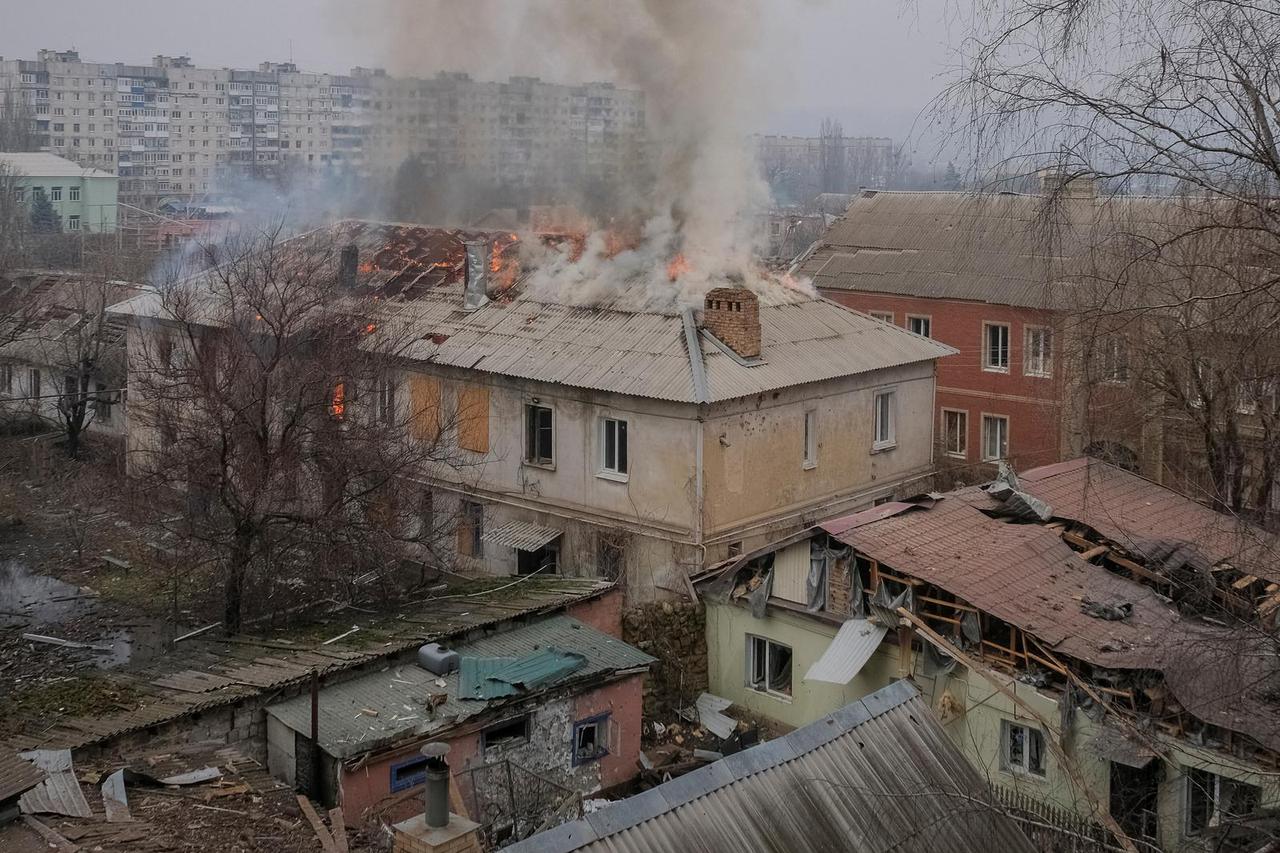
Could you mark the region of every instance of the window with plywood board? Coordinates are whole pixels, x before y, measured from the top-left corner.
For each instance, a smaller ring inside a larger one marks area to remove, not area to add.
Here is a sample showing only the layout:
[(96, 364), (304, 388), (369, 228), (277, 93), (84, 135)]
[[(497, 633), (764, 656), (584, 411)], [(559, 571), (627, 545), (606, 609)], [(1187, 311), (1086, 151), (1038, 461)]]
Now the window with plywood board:
[(489, 432), (489, 388), (481, 386), (471, 386), (458, 389), (458, 444), (460, 448), (479, 453), (487, 453), (490, 447)]
[(416, 375), (410, 379), (411, 433), (415, 439), (434, 443), (439, 437), (440, 425), (441, 382), (433, 377)]

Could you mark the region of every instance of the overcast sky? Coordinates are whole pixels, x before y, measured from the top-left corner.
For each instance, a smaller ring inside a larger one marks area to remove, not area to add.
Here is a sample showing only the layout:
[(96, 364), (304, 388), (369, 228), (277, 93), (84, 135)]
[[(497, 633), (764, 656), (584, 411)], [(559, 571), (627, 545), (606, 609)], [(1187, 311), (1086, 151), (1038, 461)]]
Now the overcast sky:
[[(344, 72), (354, 65), (394, 67), (384, 24), (376, 10), (384, 0), (164, 0), (63, 0), (55, 4), (6, 0), (0, 35), (0, 57), (33, 59), (37, 48), (78, 49), (85, 61), (121, 61), (148, 65), (153, 54), (189, 54), (198, 65), (252, 67), (262, 60), (293, 60), (305, 70)], [(839, 118), (847, 135), (887, 135), (903, 141), (940, 87), (953, 58), (948, 47), (949, 27), (940, 19), (944, 0), (760, 0), (769, 8), (763, 22), (770, 32), (786, 32), (761, 59), (785, 76), (789, 107), (761, 118), (759, 131), (815, 135), (822, 116)], [(919, 163), (930, 158), (933, 142), (923, 142), (914, 158)], [(522, 61), (517, 52), (505, 60), (518, 72)], [(433, 45), (425, 44), (422, 51), (429, 56)], [(464, 10), (468, 0), (456, 0)], [(514, 3), (542, 0), (508, 0)]]

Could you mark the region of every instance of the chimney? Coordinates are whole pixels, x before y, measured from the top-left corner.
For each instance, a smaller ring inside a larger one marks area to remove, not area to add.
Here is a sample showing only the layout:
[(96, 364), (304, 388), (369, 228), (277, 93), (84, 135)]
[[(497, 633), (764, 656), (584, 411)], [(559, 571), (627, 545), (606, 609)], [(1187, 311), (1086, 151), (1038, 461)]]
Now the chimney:
[(477, 310), (488, 302), (487, 293), (489, 270), (490, 243), (486, 240), (464, 242), (466, 253), (463, 311), (470, 312)]
[(348, 244), (342, 248), (339, 260), (338, 285), (340, 290), (347, 292), (352, 291), (356, 288), (359, 264), (359, 250), (356, 244)]
[(482, 853), (478, 832), (479, 824), (450, 812), (449, 806), (450, 772), (446, 757), (450, 747), (443, 743), (429, 743), (420, 750), (426, 758), (425, 812), (394, 825), (393, 853)]
[(1056, 166), (1040, 169), (1037, 174), (1040, 185), (1040, 194), (1047, 196), (1057, 196), (1063, 198), (1096, 198), (1095, 178), (1087, 173), (1071, 174), (1064, 167)]
[(703, 327), (742, 358), (758, 358), (761, 353), (761, 332), (758, 299), (753, 292), (743, 287), (723, 287), (713, 289), (706, 294), (704, 305)]

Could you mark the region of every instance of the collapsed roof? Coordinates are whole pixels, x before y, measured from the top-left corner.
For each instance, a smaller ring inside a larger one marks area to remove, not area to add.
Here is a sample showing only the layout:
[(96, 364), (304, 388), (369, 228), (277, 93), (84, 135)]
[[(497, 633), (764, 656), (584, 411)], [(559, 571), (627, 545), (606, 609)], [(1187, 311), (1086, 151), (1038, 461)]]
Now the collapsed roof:
[[(683, 312), (675, 302), (665, 307), (629, 307), (623, 299), (602, 299), (590, 304), (568, 304), (528, 288), (513, 235), (503, 232), (460, 232), (416, 226), (347, 221), (285, 242), (291, 251), (314, 258), (318, 252), (336, 256), (338, 247), (353, 243), (360, 249), (360, 293), (377, 298), (411, 329), (414, 342), (403, 355), (410, 360), (537, 381), (686, 403), (715, 402), (935, 359), (955, 352), (950, 347), (877, 321), (801, 291), (779, 287), (760, 303), (761, 357), (746, 364), (705, 332), (695, 333), (698, 351), (692, 360)], [(491, 243), (493, 278), (499, 289), (490, 291), (493, 300), (474, 311), (463, 312), (464, 241), (481, 239)], [(141, 317), (165, 317), (164, 296), (155, 292), (113, 307), (117, 313)], [(705, 366), (705, 384), (700, 381), (694, 360)]]

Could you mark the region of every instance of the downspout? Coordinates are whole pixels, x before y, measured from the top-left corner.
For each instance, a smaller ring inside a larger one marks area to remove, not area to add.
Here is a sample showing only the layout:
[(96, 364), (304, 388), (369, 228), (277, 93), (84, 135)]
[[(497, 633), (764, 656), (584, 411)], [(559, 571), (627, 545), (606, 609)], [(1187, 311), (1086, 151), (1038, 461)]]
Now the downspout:
[(699, 408), (697, 441), (695, 451), (695, 506), (693, 540), (694, 544), (702, 549), (702, 563), (705, 564), (705, 547), (703, 543), (704, 515), (704, 489), (703, 456), (704, 424), (701, 409), (709, 400), (709, 391), (700, 341), (692, 308), (687, 307), (682, 310), (683, 327), (690, 366), (695, 402)]

